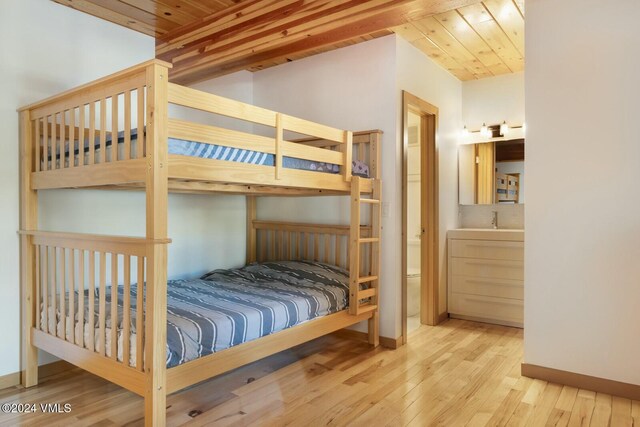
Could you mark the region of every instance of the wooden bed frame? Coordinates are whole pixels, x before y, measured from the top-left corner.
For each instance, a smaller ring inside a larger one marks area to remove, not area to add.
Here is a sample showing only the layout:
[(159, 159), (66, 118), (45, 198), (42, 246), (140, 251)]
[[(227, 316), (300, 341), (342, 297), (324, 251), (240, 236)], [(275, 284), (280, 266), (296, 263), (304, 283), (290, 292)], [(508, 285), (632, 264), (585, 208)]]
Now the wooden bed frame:
[[(145, 397), (145, 425), (165, 425), (166, 395), (235, 368), (334, 331), (368, 320), (369, 342), (378, 346), (378, 279), (380, 248), (380, 131), (351, 133), (167, 82), (169, 64), (155, 59), (20, 109), (21, 261), (23, 348), (23, 386), (37, 385), (37, 349), (43, 350)], [(349, 270), (349, 309), (167, 369), (166, 365), (167, 259), (167, 199), (170, 191), (192, 193), (223, 192), (247, 195), (247, 262), (286, 259), (312, 259), (342, 266)], [(38, 190), (59, 188), (97, 188), (140, 189), (146, 192), (146, 238), (38, 231)], [(319, 195), (324, 194), (350, 195), (351, 216), (350, 225), (325, 225), (262, 221), (256, 220), (256, 195)], [(274, 167), (167, 154), (169, 137), (265, 152), (275, 155)], [(170, 104), (273, 128), (276, 136), (270, 137), (170, 118)], [(337, 164), (341, 171), (340, 175), (283, 168), (283, 156)], [(118, 328), (107, 328), (106, 317), (122, 318), (122, 337), (129, 337), (133, 296), (138, 307), (144, 307), (144, 315), (136, 318), (134, 343), (127, 339), (118, 342)], [(98, 317), (98, 334), (76, 333), (75, 328), (85, 323), (85, 300), (77, 296), (88, 293), (88, 318)], [(123, 285), (123, 307), (105, 305), (107, 288), (111, 283)], [(369, 163), (371, 179), (350, 176), (352, 159), (360, 159)], [(107, 140), (120, 132), (124, 134), (123, 153), (118, 155), (118, 144), (114, 143), (108, 158)], [(144, 123), (145, 131), (134, 146), (130, 134), (135, 125)], [(361, 206), (371, 208), (370, 226), (361, 226)], [(308, 136), (303, 139), (285, 140), (285, 131)], [(141, 291), (132, 295), (131, 284), (138, 282)], [(111, 341), (111, 352), (106, 351), (107, 333)]]

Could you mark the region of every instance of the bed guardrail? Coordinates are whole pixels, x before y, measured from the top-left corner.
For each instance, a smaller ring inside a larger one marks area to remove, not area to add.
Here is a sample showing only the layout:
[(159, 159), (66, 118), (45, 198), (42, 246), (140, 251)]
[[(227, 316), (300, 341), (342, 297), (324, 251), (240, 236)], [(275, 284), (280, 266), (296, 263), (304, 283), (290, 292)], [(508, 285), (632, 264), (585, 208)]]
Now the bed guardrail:
[[(310, 260), (331, 264), (348, 269), (350, 264), (349, 253), (349, 239), (350, 227), (346, 225), (326, 225), (295, 223), (272, 221), (256, 221), (252, 222), (256, 233), (256, 257), (253, 261)], [(368, 251), (361, 251), (361, 274), (366, 274), (368, 269)], [(366, 237), (370, 236), (371, 226), (361, 226), (361, 236)]]
[[(257, 151), (274, 155), (274, 173), (276, 181), (282, 179), (284, 174), (283, 161), (284, 156), (338, 165), (345, 181), (350, 181), (352, 173), (353, 135), (352, 131), (345, 131), (255, 106), (176, 84), (168, 83), (168, 102), (178, 106), (239, 120), (250, 124), (270, 128), (275, 136), (269, 136), (171, 118), (168, 123), (168, 135), (174, 138), (208, 144), (217, 144), (240, 149)], [(285, 140), (286, 131), (299, 135), (304, 135), (330, 142), (321, 146), (306, 145), (302, 139), (297, 142)], [(195, 164), (200, 162), (196, 159), (192, 159)]]
[[(379, 235), (370, 225), (354, 225), (330, 225), (257, 220), (253, 217), (254, 201), (248, 197), (247, 263), (286, 260), (311, 260), (339, 266), (349, 271), (350, 314), (357, 315), (377, 308), (378, 302)], [(375, 211), (372, 220), (373, 227), (379, 226), (379, 216)], [(358, 193), (357, 204), (364, 203), (375, 199), (360, 198)], [(360, 210), (358, 207), (357, 218), (358, 224), (360, 219)], [(361, 179), (358, 176), (353, 178), (357, 181)]]
[(169, 240), (153, 241), (143, 238), (121, 237), (83, 234), (34, 231), (22, 231), (34, 247), (34, 265), (32, 283), (32, 339), (36, 346), (101, 376), (112, 375), (108, 379), (140, 395), (144, 395), (145, 361), (154, 350), (147, 336), (144, 312), (150, 312), (146, 298), (150, 291), (146, 278), (147, 259), (152, 245), (169, 243)]
[[(325, 190), (348, 191), (352, 175), (352, 160), (359, 160), (369, 165), (371, 178), (380, 179), (379, 132), (353, 133), (161, 80), (154, 83), (159, 67), (165, 70), (172, 65), (156, 60), (152, 60), (19, 109), (24, 124), (26, 149), (30, 153), (29, 170), (32, 174), (30, 185), (32, 189), (117, 186), (129, 188), (146, 186), (148, 156), (153, 152), (164, 158), (167, 154), (169, 138), (254, 151), (273, 156), (273, 167), (173, 154), (160, 163), (169, 165), (169, 177), (185, 188), (184, 181), (233, 183)], [(337, 165), (342, 176), (284, 167), (285, 157), (313, 162), (322, 168), (321, 164)], [(209, 116), (221, 116), (248, 124), (252, 131), (236, 130), (231, 126), (213, 126)], [(196, 117), (205, 113), (206, 124), (174, 117), (180, 108), (196, 111)], [(363, 189), (371, 192), (370, 183), (363, 183)]]
[[(49, 188), (77, 187), (135, 182), (144, 182), (146, 176), (145, 157), (149, 149), (145, 145), (152, 142), (145, 133), (145, 124), (150, 123), (152, 108), (147, 104), (155, 102), (148, 94), (150, 72), (154, 65), (171, 66), (155, 60), (152, 60), (20, 109), (28, 122), (31, 144), (33, 181), (32, 189)], [(80, 168), (91, 168), (91, 173), (74, 174), (73, 171)]]

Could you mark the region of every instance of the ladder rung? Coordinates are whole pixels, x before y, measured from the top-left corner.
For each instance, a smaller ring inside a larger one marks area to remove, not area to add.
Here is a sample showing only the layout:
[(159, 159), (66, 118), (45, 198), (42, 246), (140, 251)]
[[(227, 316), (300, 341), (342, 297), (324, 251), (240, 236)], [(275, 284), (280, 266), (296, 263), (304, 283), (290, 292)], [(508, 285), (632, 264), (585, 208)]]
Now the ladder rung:
[(375, 311), (377, 309), (377, 305), (373, 304), (366, 304), (358, 306), (357, 310), (358, 314), (366, 313), (371, 311)]
[(376, 199), (360, 199), (360, 203), (378, 204), (380, 203), (380, 200)]
[(368, 289), (359, 291), (358, 295), (358, 299), (363, 299), (375, 296), (377, 293), (377, 289), (375, 288), (370, 288)]
[(357, 240), (361, 243), (374, 243), (379, 242), (379, 238), (377, 237), (371, 237), (369, 238), (361, 238)]
[(377, 280), (378, 278), (378, 276), (364, 276), (359, 278), (358, 279), (358, 283), (365, 283)]

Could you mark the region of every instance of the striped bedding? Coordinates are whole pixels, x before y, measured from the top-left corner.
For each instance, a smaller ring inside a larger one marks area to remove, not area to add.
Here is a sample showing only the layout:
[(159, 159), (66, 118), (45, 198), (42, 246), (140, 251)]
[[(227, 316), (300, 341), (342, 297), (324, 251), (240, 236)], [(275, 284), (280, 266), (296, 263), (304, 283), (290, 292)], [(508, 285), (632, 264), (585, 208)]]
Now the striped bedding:
[[(208, 144), (192, 141), (168, 138), (168, 153), (172, 154), (245, 163), (268, 166), (275, 166), (275, 155), (257, 151), (234, 148), (222, 145)], [(283, 156), (283, 167), (293, 169), (321, 172), (336, 174), (340, 173), (340, 166), (333, 164)], [(366, 164), (355, 159), (352, 163), (352, 174), (367, 178), (369, 177), (369, 169)], [(118, 158), (124, 158), (124, 132), (120, 132), (117, 141)], [(105, 144), (107, 161), (111, 161), (112, 151), (112, 139), (108, 137)], [(137, 129), (132, 129), (131, 134), (131, 149), (135, 154), (137, 145)], [(85, 158), (84, 162), (88, 164), (89, 148), (89, 139), (85, 140), (83, 154)], [(95, 157), (101, 158), (99, 139), (95, 139)], [(79, 149), (74, 151), (74, 166), (79, 164)], [(65, 161), (65, 167), (68, 167), (68, 146)], [(56, 162), (59, 166), (59, 156), (56, 154)]]
[[(172, 367), (224, 349), (268, 335), (316, 318), (343, 310), (348, 306), (348, 272), (341, 268), (311, 261), (282, 261), (253, 264), (238, 269), (216, 270), (194, 280), (168, 280), (167, 303), (167, 367)], [(132, 284), (132, 311), (130, 345), (131, 350), (130, 364), (135, 367), (136, 341), (136, 305), (137, 286)], [(75, 340), (79, 342), (80, 334), (84, 334), (84, 343), (88, 342), (89, 334), (93, 333), (98, 344), (98, 315), (92, 325), (88, 322), (73, 325)], [(123, 361), (122, 346), (123, 339), (122, 310), (119, 310), (118, 329), (118, 360)], [(110, 341), (111, 319), (108, 314), (106, 322), (106, 335), (105, 352), (109, 357), (113, 348)], [(58, 335), (62, 336), (61, 314), (57, 312), (56, 319)], [(111, 289), (106, 289), (107, 313), (110, 313)], [(122, 306), (123, 290), (122, 285), (118, 289), (118, 305)], [(72, 326), (67, 316), (66, 335), (70, 338)], [(53, 330), (53, 312), (49, 312), (49, 329)], [(85, 296), (85, 320), (88, 316), (88, 297)], [(94, 304), (98, 304), (97, 294)]]

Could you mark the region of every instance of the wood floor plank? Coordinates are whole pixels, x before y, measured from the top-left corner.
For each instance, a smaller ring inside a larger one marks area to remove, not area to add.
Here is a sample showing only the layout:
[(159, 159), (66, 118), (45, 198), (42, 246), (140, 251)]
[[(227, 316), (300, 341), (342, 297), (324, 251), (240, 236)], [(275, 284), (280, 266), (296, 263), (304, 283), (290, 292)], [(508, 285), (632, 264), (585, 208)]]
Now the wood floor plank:
[(612, 407), (610, 424), (613, 426), (628, 427), (633, 427), (633, 419), (631, 413), (632, 407), (631, 400), (622, 397), (612, 396)]
[[(263, 426), (419, 426), (432, 425), (455, 426), (640, 426), (640, 402), (521, 377), (522, 347), (522, 330), (459, 320), (449, 320), (436, 327), (422, 326), (410, 335), (408, 344), (395, 350), (372, 348), (363, 342), (353, 341), (337, 336), (327, 336), (267, 358), (169, 396), (167, 400), (167, 425)], [(28, 425), (33, 426), (63, 425), (68, 426), (143, 426), (143, 399), (77, 368), (42, 380), (38, 386), (27, 389), (18, 386), (0, 391), (0, 403), (70, 403), (72, 412), (57, 414), (0, 414), (0, 426)]]
[(595, 400), (595, 405), (591, 421), (590, 426), (599, 427), (609, 426), (611, 417), (612, 407), (612, 398), (610, 395), (602, 393), (597, 393)]
[(634, 422), (634, 426), (640, 426), (640, 401), (634, 400), (632, 402), (632, 417)]
[(596, 393), (591, 391), (581, 390), (577, 392), (577, 396), (571, 412), (570, 413), (570, 417), (568, 425), (572, 427), (583, 426), (588, 426), (591, 424), (591, 420), (595, 404)]

